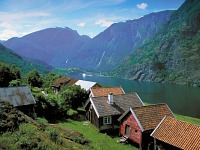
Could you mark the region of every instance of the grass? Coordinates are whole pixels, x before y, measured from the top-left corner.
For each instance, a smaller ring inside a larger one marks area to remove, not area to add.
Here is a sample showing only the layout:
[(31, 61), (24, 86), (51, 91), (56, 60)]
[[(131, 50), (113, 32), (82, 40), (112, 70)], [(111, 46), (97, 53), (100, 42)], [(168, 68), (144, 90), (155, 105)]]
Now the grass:
[(195, 118), (187, 116), (186, 116), (175, 114), (175, 118), (179, 120), (180, 120), (194, 124), (199, 125), (200, 125), (200, 119), (199, 118)]
[(67, 122), (63, 123), (59, 123), (59, 125), (72, 129), (81, 133), (87, 139), (91, 141), (91, 145), (94, 149), (101, 150), (112, 150), (110, 149), (117, 150), (134, 150), (138, 149), (129, 144), (117, 143), (117, 140), (119, 140), (119, 137), (114, 137), (110, 136), (105, 133), (99, 133), (99, 132), (93, 125), (89, 123), (84, 125), (84, 121), (76, 121), (68, 119)]

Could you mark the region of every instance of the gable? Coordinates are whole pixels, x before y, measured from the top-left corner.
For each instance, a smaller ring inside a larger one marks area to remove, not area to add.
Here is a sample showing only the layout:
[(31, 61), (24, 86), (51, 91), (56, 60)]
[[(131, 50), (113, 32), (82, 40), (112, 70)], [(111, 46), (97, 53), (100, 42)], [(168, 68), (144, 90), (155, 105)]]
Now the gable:
[(34, 98), (30, 90), (27, 86), (21, 86), (19, 87), (14, 87), (0, 88), (0, 99), (2, 99), (4, 101), (8, 102), (14, 106), (14, 107), (19, 106), (34, 104), (36, 103)]

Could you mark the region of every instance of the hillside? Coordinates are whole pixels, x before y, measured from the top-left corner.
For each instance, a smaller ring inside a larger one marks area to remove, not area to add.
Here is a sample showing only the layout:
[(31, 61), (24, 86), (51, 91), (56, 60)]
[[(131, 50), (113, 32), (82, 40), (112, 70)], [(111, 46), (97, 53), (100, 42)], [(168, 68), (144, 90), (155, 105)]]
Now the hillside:
[(41, 62), (34, 60), (30, 60), (29, 58), (29, 60), (20, 56), (11, 50), (7, 48), (1, 44), (0, 45), (0, 61), (11, 65), (15, 65), (21, 68), (23, 74), (28, 72), (33, 69), (36, 69), (41, 72), (48, 72), (52, 67), (42, 62)]
[(6, 47), (10, 48), (15, 51), (15, 52), (21, 56), (24, 56), (33, 59), (37, 59), (47, 63), (55, 67), (63, 67), (67, 66), (65, 65), (68, 59), (72, 57), (81, 46), (90, 39), (88, 36), (81, 36), (75, 31), (71, 29), (66, 27), (67, 28), (50, 28), (35, 32), (27, 35), (20, 38), (12, 38), (7, 41), (3, 43)]
[(67, 62), (69, 67), (73, 66), (74, 67), (85, 68), (97, 71), (110, 71), (114, 69), (117, 65), (122, 64), (124, 58), (128, 56), (134, 50), (150, 40), (159, 30), (163, 25), (167, 23), (171, 15), (175, 11), (162, 11), (164, 12), (153, 13), (145, 16), (138, 19), (133, 20), (129, 20), (125, 22), (116, 23), (112, 25), (104, 31), (82, 46), (78, 53), (72, 59)]
[(196, 86), (200, 86), (200, 29), (200, 0), (186, 0), (182, 6), (172, 15), (168, 24), (163, 27), (155, 37), (151, 39), (152, 40), (139, 48), (134, 52), (127, 58), (122, 66), (118, 67), (116, 71), (122, 76), (130, 78), (137, 80), (147, 80), (159, 82), (163, 82), (184, 84)]

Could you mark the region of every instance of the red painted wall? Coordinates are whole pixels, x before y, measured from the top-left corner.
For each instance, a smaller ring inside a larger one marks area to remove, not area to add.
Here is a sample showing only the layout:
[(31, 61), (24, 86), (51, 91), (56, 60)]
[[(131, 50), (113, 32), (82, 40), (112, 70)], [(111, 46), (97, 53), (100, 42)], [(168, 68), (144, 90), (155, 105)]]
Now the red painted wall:
[[(128, 136), (129, 138), (129, 140), (131, 140), (136, 143), (140, 145), (142, 144), (142, 132), (140, 128), (133, 115), (132, 114), (128, 114), (130, 115), (126, 115), (128, 116), (123, 118), (120, 127), (120, 135)], [(129, 136), (127, 135), (125, 135), (125, 131), (126, 125), (129, 125), (130, 127), (130, 131)]]

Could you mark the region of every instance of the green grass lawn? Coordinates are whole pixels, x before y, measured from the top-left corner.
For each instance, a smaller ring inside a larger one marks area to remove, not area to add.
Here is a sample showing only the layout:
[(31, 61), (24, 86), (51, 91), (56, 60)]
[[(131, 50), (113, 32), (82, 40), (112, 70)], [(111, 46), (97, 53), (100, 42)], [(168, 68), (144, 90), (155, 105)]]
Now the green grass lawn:
[(186, 116), (175, 114), (175, 118), (179, 120), (180, 120), (194, 124), (199, 125), (200, 125), (200, 119), (199, 118), (195, 118), (187, 116)]
[[(69, 119), (67, 121), (63, 123), (59, 123), (59, 125), (72, 129), (81, 133), (82, 133), (85, 138), (91, 141), (91, 146), (98, 150), (130, 150), (128, 149), (134, 150), (138, 149), (132, 145), (129, 144), (117, 143), (117, 140), (119, 140), (119, 137), (117, 136), (113, 137), (104, 133), (100, 133), (93, 125), (88, 122), (88, 125), (84, 125), (84, 121), (77, 121)], [(175, 114), (176, 119), (191, 123), (193, 124), (200, 125), (200, 119), (181, 115)]]
[(58, 124), (64, 127), (70, 128), (79, 132), (83, 134), (85, 138), (91, 141), (91, 145), (95, 148), (93, 149), (102, 150), (134, 150), (138, 149), (132, 146), (132, 145), (120, 143), (117, 143), (117, 140), (119, 140), (119, 137), (112, 137), (108, 135), (105, 133), (99, 133), (98, 131), (92, 124), (88, 123), (88, 125), (83, 125), (84, 123), (84, 121), (81, 121), (67, 120), (68, 121), (64, 123), (60, 123)]

